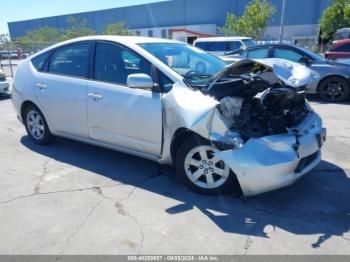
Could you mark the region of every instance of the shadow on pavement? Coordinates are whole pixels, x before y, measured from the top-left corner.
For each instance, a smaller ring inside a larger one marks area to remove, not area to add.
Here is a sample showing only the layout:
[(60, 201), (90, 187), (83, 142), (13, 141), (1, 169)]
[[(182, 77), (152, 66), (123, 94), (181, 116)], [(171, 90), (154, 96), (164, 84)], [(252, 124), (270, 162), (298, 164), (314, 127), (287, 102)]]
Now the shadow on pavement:
[(194, 193), (184, 187), (178, 180), (173, 168), (165, 166), (160, 166), (156, 163), (140, 158), (98, 147), (58, 137), (52, 145), (45, 147), (32, 143), (28, 137), (22, 137), (21, 143), (33, 151), (59, 161), (112, 179), (116, 181), (131, 185), (182, 202), (163, 211), (171, 215), (184, 212), (194, 208), (201, 210), (204, 214), (224, 232), (268, 238), (269, 234), (265, 228), (280, 229), (298, 235), (320, 235), (317, 241), (311, 245), (316, 249), (325, 241), (333, 236), (339, 236), (345, 238), (344, 234), (350, 230), (350, 179), (341, 168), (330, 163), (323, 161), (307, 176), (303, 178), (295, 184), (289, 187), (255, 197), (245, 198), (235, 198), (231, 196), (205, 196)]
[(11, 95), (8, 93), (1, 93), (0, 96), (0, 101), (11, 99)]
[(350, 97), (349, 97), (343, 101), (341, 102), (331, 102), (322, 100), (318, 95), (314, 94), (308, 94), (307, 97), (308, 101), (313, 102), (315, 102), (321, 104), (337, 104), (346, 105), (350, 105)]

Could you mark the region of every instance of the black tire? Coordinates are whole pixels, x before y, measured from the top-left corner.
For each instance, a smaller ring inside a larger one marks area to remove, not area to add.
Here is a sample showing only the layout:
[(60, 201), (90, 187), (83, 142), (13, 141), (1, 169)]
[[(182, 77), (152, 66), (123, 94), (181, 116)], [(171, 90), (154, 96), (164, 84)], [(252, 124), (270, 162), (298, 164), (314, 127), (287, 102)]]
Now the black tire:
[(333, 102), (343, 102), (347, 97), (348, 99), (350, 90), (348, 81), (345, 79), (341, 77), (335, 76), (331, 76), (321, 81), (320, 85), (319, 83), (318, 91), (321, 99), (326, 101)]
[[(176, 171), (183, 181), (185, 185), (194, 191), (201, 194), (211, 195), (226, 194), (232, 194), (239, 197), (242, 193), (238, 182), (235, 174), (229, 169), (228, 177), (226, 179), (224, 183), (219, 186), (214, 188), (204, 188), (195, 184), (189, 177), (186, 173), (185, 163), (187, 155), (200, 146), (211, 146), (209, 142), (197, 136), (191, 136), (184, 141), (180, 146), (177, 151), (175, 162)], [(200, 179), (207, 180), (206, 175), (202, 174)], [(216, 164), (225, 165), (222, 160), (221, 162)], [(192, 166), (189, 168), (193, 168)]]
[[(23, 117), (23, 121), (28, 135), (33, 142), (40, 145), (46, 145), (53, 141), (53, 136), (50, 131), (45, 118), (41, 111), (35, 106), (34, 105), (30, 105), (25, 108)], [(36, 135), (35, 132), (31, 131), (32, 127), (30, 124), (31, 123), (30, 116), (36, 114), (40, 117), (41, 121), (39, 121), (38, 126), (42, 127), (42, 129), (38, 127), (37, 129), (40, 129), (40, 132), (42, 132), (42, 135)]]

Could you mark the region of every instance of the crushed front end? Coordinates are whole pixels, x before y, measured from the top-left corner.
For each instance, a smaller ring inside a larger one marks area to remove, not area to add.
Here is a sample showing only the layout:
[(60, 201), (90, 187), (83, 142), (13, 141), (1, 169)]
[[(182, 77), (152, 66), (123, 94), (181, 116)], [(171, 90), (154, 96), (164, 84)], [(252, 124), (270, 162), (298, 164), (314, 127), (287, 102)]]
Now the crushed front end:
[(208, 85), (200, 87), (203, 92), (215, 98), (220, 102), (217, 106), (217, 112), (227, 128), (224, 135), (222, 129), (216, 132), (214, 124), (211, 133), (210, 140), (221, 151), (215, 155), (226, 163), (236, 175), (244, 195), (249, 196), (259, 194), (289, 185), (314, 168), (321, 160), (321, 148), (326, 138), (326, 131), (319, 116), (313, 111), (305, 98), (304, 86), (310, 82), (318, 80), (313, 71), (306, 68), (284, 60), (270, 61), (268, 65), (253, 60), (243, 60), (226, 69), (214, 78)]

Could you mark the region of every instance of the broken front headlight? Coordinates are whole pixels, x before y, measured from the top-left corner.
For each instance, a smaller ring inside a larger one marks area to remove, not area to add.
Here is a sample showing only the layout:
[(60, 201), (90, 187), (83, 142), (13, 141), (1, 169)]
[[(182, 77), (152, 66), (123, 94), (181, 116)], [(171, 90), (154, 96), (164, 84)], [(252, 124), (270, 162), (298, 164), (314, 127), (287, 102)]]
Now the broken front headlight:
[(222, 150), (237, 149), (242, 148), (244, 145), (244, 141), (238, 133), (229, 131), (224, 136), (220, 134), (216, 133), (212, 133), (210, 136), (210, 139), (214, 146)]

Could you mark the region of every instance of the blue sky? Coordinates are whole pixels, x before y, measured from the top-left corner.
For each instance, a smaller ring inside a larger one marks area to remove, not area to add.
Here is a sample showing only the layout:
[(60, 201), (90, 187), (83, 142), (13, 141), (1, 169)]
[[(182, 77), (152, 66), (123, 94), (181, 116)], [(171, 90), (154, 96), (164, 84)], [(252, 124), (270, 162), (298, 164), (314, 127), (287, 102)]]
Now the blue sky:
[(7, 22), (10, 22), (37, 18), (58, 15), (89, 11), (111, 8), (125, 6), (156, 2), (159, 2), (163, 0), (1, 0), (0, 25), (0, 33), (8, 33)]

